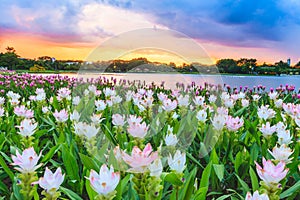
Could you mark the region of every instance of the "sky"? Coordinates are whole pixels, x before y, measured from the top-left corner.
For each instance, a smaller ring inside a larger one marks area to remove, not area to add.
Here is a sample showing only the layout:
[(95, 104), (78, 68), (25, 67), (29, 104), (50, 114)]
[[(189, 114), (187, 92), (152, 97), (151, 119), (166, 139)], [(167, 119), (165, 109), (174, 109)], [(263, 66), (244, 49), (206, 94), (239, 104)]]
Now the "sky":
[[(88, 60), (95, 51), (104, 46), (111, 45), (103, 55), (101, 59), (143, 57), (147, 57), (153, 61), (172, 62), (197, 61), (197, 51), (203, 58), (203, 51), (212, 62), (222, 58), (256, 58), (260, 62), (272, 63), (290, 58), (293, 64), (297, 63), (300, 59), (300, 0), (294, 0), (157, 0), (50, 0), (46, 1), (30, 0), (0, 0), (0, 51), (4, 53), (6, 46), (13, 46), (21, 57), (28, 58), (36, 58), (40, 56), (50, 56), (59, 59), (73, 59)], [(199, 47), (191, 48), (186, 48), (193, 42)], [(118, 38), (123, 38), (126, 34), (125, 40), (117, 44)], [(142, 41), (148, 41), (147, 45)], [(165, 36), (156, 35), (161, 33)], [(149, 36), (152, 31), (154, 35)], [(184, 55), (181, 53), (184, 48)], [(152, 40), (154, 36), (158, 38)]]

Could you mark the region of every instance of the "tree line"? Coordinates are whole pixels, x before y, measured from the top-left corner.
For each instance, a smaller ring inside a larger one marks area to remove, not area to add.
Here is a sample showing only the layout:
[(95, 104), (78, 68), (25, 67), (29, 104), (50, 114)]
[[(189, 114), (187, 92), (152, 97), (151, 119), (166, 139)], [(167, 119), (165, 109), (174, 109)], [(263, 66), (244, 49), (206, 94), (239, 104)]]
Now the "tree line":
[(205, 65), (198, 63), (196, 63), (177, 65), (171, 62), (168, 64), (156, 62), (151, 62), (144, 58), (135, 58), (129, 61), (121, 60), (90, 62), (85, 62), (81, 60), (57, 60), (54, 58), (47, 56), (38, 57), (37, 59), (29, 59), (21, 58), (13, 47), (7, 47), (5, 52), (0, 54), (0, 67), (12, 70), (55, 70), (77, 70), (81, 69), (90, 70), (96, 70), (104, 72), (112, 72), (116, 73), (121, 72), (164, 72), (193, 73), (222, 73), (245, 74), (271, 74), (275, 75), (284, 74), (300, 74), (300, 60), (295, 66), (290, 66), (288, 62), (280, 61), (273, 64), (258, 64), (256, 59), (252, 58), (242, 58), (238, 60), (230, 59), (219, 59), (214, 66), (210, 65)]

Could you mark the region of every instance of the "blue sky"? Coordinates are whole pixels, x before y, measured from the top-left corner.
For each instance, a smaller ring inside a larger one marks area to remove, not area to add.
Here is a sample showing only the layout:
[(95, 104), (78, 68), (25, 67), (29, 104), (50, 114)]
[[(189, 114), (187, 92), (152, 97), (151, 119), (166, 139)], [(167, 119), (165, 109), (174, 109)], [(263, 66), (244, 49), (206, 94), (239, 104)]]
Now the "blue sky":
[[(37, 40), (48, 45), (67, 47), (87, 47), (91, 48), (105, 39), (115, 36), (123, 32), (130, 31), (141, 28), (154, 27), (178, 31), (190, 37), (204, 46), (212, 57), (218, 58), (223, 57), (257, 57), (261, 60), (272, 61), (291, 58), (294, 63), (300, 58), (299, 48), (300, 41), (300, 1), (296, 0), (213, 0), (209, 1), (157, 0), (144, 1), (140, 0), (82, 0), (53, 0), (45, 1), (13, 0), (0, 0), (0, 44), (2, 49), (9, 44), (16, 45), (20, 47), (26, 46), (24, 40)], [(28, 38), (23, 40), (22, 46), (16, 42), (23, 36)], [(12, 34), (16, 34), (14, 39)]]

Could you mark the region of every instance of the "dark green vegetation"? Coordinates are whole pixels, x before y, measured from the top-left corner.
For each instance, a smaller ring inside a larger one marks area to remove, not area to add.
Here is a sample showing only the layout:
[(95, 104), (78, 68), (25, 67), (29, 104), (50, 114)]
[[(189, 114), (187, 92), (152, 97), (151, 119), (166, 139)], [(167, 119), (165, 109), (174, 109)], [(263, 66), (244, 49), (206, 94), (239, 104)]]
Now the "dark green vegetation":
[(290, 74), (300, 74), (300, 60), (295, 66), (290, 66), (287, 62), (281, 61), (271, 64), (262, 63), (261, 65), (257, 64), (257, 59), (249, 58), (242, 58), (238, 60), (230, 59), (222, 59), (218, 60), (215, 66), (207, 65), (196, 63), (177, 65), (172, 62), (168, 64), (156, 62), (151, 62), (144, 58), (136, 58), (128, 61), (122, 60), (105, 61), (93, 62), (93, 63), (80, 60), (57, 60), (54, 58), (47, 56), (43, 56), (36, 59), (29, 59), (21, 58), (13, 47), (7, 47), (5, 52), (0, 54), (0, 67), (2, 67), (11, 70), (24, 71), (53, 73), (56, 72), (67, 72), (81, 70), (89, 70), (114, 73), (137, 72), (157, 72), (168, 73), (172, 72), (181, 73), (197, 73), (214, 74), (218, 73), (239, 74), (271, 75)]

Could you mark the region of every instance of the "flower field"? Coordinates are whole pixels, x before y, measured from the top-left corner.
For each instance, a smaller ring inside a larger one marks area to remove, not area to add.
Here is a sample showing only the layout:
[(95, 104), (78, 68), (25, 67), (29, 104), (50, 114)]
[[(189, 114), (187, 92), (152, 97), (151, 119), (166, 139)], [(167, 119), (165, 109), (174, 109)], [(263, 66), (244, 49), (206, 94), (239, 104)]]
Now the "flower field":
[(170, 90), (161, 85), (149, 85), (123, 80), (107, 79), (103, 77), (87, 80), (56, 75), (51, 76), (3, 74), (0, 79), (0, 199), (22, 200), (37, 199), (87, 199), (110, 200), (114, 199), (145, 200), (168, 199), (174, 200), (231, 199), (235, 200), (244, 199), (300, 199), (300, 163), (299, 159), (300, 141), (300, 94), (297, 88), (288, 85), (275, 88), (266, 88), (260, 85), (252, 88), (243, 87), (235, 88), (206, 84), (200, 87), (194, 83), (187, 85), (176, 83), (177, 90)]

